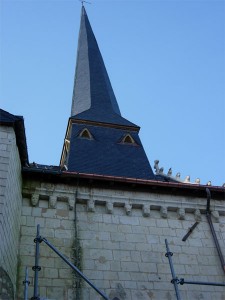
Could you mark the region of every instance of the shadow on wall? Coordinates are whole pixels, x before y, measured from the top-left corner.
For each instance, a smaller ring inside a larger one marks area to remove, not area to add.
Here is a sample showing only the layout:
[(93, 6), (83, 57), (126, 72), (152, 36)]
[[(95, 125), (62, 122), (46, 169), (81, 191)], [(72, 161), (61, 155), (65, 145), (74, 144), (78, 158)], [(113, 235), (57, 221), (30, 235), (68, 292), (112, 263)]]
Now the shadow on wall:
[(11, 280), (6, 271), (1, 267), (0, 268), (0, 300), (13, 300), (14, 298), (14, 294), (13, 285)]

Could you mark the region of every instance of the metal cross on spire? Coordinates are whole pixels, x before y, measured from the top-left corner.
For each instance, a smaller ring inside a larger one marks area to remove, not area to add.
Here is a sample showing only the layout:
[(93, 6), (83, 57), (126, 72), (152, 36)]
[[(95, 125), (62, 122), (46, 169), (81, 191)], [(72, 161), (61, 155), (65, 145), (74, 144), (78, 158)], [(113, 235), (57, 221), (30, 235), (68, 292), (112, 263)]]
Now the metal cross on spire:
[(87, 1), (81, 0), (79, 0), (81, 3), (83, 7), (85, 2), (86, 3), (90, 4), (92, 3)]

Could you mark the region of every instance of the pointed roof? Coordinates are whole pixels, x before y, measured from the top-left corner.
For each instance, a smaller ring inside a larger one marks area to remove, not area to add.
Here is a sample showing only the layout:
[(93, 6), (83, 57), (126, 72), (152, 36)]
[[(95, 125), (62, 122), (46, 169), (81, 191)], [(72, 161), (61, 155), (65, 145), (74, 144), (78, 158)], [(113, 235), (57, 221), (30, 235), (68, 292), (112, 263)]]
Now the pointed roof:
[(16, 141), (18, 148), (21, 161), (21, 162), (23, 166), (29, 163), (28, 155), (27, 146), (25, 130), (24, 124), (24, 120), (22, 116), (17, 116), (10, 113), (2, 109), (0, 109), (0, 126), (6, 126), (13, 127), (15, 132), (16, 137)]
[(131, 126), (137, 126), (123, 118), (122, 118), (117, 101), (115, 97), (103, 59), (93, 32), (86, 12), (84, 6), (82, 6), (80, 28), (78, 44), (77, 58), (75, 76), (73, 96), (72, 102), (71, 117), (73, 118), (89, 120)]
[[(69, 121), (60, 163), (68, 172), (76, 172), (127, 178), (154, 179), (154, 175), (138, 135), (139, 127), (122, 117), (99, 49), (84, 7), (82, 8), (75, 77), (71, 116)], [(126, 142), (124, 139), (128, 134), (133, 143)]]

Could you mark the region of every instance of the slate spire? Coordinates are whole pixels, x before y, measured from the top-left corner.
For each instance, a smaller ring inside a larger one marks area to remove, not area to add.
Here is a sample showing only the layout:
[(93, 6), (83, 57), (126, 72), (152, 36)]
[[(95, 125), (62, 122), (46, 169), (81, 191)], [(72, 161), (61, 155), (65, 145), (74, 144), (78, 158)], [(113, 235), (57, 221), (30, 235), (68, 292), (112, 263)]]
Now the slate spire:
[(75, 172), (80, 173), (129, 178), (150, 179), (155, 179), (154, 175), (138, 135), (140, 127), (134, 124), (122, 117), (102, 58), (97, 42), (91, 27), (84, 7), (82, 6), (80, 29), (79, 35), (77, 57), (74, 86), (71, 115), (69, 120), (61, 158), (60, 166), (70, 172)]
[(101, 111), (105, 113), (115, 113), (120, 115), (120, 111), (109, 79), (104, 63), (103, 59), (86, 13), (84, 6), (82, 6), (80, 28), (78, 44), (77, 58), (75, 76), (73, 96), (72, 102), (71, 117), (90, 109)]

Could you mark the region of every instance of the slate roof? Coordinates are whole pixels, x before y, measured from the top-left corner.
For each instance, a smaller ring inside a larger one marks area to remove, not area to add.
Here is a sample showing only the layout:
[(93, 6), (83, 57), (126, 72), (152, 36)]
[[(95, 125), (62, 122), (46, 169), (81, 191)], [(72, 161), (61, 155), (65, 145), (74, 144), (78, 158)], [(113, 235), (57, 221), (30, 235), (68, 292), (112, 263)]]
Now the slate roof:
[[(139, 130), (138, 126), (122, 117), (97, 43), (90, 24), (84, 7), (82, 7), (80, 29), (78, 47), (71, 115), (65, 141), (60, 164), (63, 169), (64, 165), (69, 172), (76, 172), (90, 174), (105, 175), (109, 176), (142, 179), (155, 179), (154, 175), (138, 135)], [(136, 144), (122, 144), (121, 141), (124, 135), (129, 133), (136, 142)], [(85, 127), (88, 129), (94, 138), (90, 140), (78, 136)]]
[[(154, 179), (154, 175), (145, 153), (137, 132), (135, 131), (130, 131), (108, 127), (94, 126), (90, 125), (72, 124), (72, 134), (70, 140), (70, 148), (67, 166), (69, 171), (74, 171), (82, 173), (86, 173), (124, 177), (146, 179)], [(122, 138), (129, 133), (137, 144), (125, 144), (121, 143)], [(87, 128), (93, 137), (93, 139), (87, 139), (78, 136), (84, 128)]]
[(17, 121), (22, 119), (24, 118), (20, 116), (16, 116), (2, 109), (0, 109), (0, 123), (5, 125), (13, 124)]
[(71, 116), (73, 116), (90, 109), (95, 113), (96, 109), (104, 107), (105, 112), (113, 112), (120, 115), (120, 111), (109, 79), (97, 42), (91, 27), (84, 7), (82, 7), (80, 28), (78, 44), (77, 58), (75, 76), (73, 96), (72, 105)]
[(114, 124), (125, 126), (137, 127), (135, 128), (139, 131), (139, 127), (133, 123), (127, 120), (121, 116), (117, 114), (112, 111), (108, 111), (104, 110), (104, 107), (100, 107), (99, 109), (97, 108), (90, 109), (79, 114), (70, 118), (77, 120), (88, 120), (98, 122)]
[(13, 127), (15, 131), (16, 137), (16, 141), (18, 148), (21, 161), (22, 165), (24, 166), (28, 164), (28, 155), (25, 130), (24, 124), (24, 120), (22, 116), (16, 116), (2, 109), (0, 109), (0, 125)]

